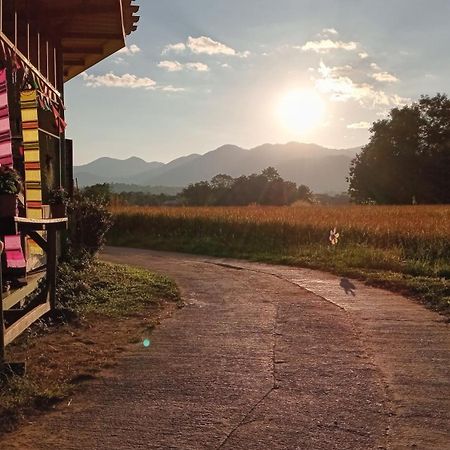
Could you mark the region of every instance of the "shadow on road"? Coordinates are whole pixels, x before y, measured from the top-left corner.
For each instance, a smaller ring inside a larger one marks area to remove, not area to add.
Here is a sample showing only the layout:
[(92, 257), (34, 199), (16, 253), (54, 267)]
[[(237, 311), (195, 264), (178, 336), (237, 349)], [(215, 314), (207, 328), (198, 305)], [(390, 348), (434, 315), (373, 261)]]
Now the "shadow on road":
[(342, 278), (340, 282), (340, 286), (344, 289), (345, 293), (348, 295), (356, 296), (355, 289), (356, 291), (356, 288), (354, 284), (349, 280), (346, 278)]

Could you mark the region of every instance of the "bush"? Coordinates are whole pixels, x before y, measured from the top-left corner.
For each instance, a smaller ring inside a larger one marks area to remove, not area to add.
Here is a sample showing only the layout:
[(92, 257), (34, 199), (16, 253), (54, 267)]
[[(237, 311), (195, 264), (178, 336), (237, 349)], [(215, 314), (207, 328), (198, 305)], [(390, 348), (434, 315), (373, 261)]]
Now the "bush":
[(68, 206), (69, 226), (69, 239), (67, 251), (70, 253), (71, 258), (85, 254), (93, 256), (102, 248), (105, 242), (105, 234), (109, 231), (113, 224), (112, 215), (104, 202), (94, 198), (85, 196), (81, 194), (77, 194)]
[(22, 187), (22, 183), (21, 179), (19, 175), (15, 170), (5, 166), (0, 166), (0, 194), (5, 194), (16, 195), (21, 191)]

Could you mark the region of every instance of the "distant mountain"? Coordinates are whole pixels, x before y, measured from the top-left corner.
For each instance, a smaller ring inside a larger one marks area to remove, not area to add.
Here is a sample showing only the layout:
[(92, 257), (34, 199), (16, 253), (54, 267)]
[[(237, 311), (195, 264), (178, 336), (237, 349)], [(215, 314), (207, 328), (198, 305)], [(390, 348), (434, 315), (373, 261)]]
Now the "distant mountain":
[(147, 162), (140, 158), (134, 157), (124, 160), (120, 160), (107, 157), (103, 157), (85, 165), (75, 167), (74, 172), (80, 186), (86, 186), (99, 183), (126, 182), (131, 178), (143, 172), (149, 173), (165, 165), (159, 162)]
[(210, 179), (221, 172), (235, 177), (256, 173), (269, 166), (275, 167), (283, 178), (307, 185), (315, 192), (326, 193), (338, 193), (347, 190), (346, 176), (348, 176), (350, 163), (360, 148), (338, 150), (325, 148), (318, 145), (291, 142), (287, 144), (265, 144), (249, 150), (232, 145), (225, 145), (203, 155), (194, 154), (180, 158), (166, 164), (154, 162), (148, 163), (138, 158), (133, 158), (123, 161), (107, 158), (101, 158), (89, 164), (75, 168), (75, 175), (80, 186), (109, 182), (148, 186), (186, 186), (191, 183)]

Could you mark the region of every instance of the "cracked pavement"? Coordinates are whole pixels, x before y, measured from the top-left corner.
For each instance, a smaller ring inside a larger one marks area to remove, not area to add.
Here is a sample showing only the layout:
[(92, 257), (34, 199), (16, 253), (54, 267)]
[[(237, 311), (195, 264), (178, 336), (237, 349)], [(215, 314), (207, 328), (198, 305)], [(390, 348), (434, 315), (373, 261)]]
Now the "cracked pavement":
[(450, 449), (450, 348), (449, 325), (442, 317), (403, 297), (353, 282), (352, 293), (345, 289), (348, 283), (335, 276), (309, 270), (142, 250), (108, 248), (102, 257), (109, 261), (135, 265), (172, 276), (179, 284), (186, 305), (153, 331), (150, 349), (140, 348), (120, 360), (117, 367), (86, 386), (86, 390), (74, 397), (70, 406), (65, 405), (3, 440), (0, 448), (33, 449), (315, 449)]

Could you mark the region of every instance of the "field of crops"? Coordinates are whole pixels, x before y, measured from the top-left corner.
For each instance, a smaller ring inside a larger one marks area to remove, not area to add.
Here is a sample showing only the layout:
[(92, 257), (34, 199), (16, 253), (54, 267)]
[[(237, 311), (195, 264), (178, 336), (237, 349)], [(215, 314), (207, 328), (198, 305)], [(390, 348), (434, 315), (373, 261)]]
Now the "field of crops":
[[(181, 251), (221, 256), (239, 257), (292, 264), (330, 270), (340, 273), (357, 275), (363, 272), (372, 276), (385, 272), (384, 278), (415, 278), (414, 283), (420, 278), (433, 279), (439, 291), (439, 296), (450, 299), (450, 206), (403, 206), (399, 207), (359, 206), (330, 207), (305, 205), (298, 207), (229, 207), (225, 208), (151, 207), (147, 208), (125, 207), (114, 207), (115, 225), (110, 237), (110, 243), (118, 245)], [(337, 246), (330, 245), (330, 230), (335, 228), (340, 235)], [(429, 296), (437, 295), (433, 289), (425, 294)]]

